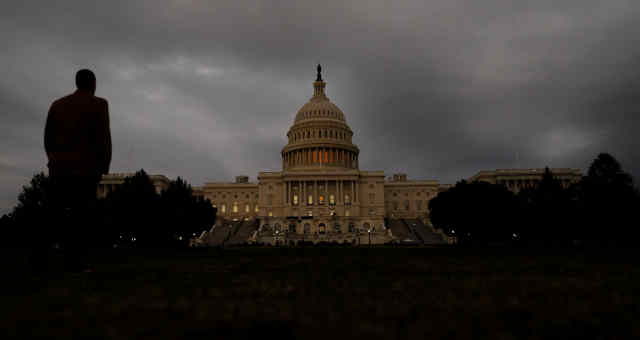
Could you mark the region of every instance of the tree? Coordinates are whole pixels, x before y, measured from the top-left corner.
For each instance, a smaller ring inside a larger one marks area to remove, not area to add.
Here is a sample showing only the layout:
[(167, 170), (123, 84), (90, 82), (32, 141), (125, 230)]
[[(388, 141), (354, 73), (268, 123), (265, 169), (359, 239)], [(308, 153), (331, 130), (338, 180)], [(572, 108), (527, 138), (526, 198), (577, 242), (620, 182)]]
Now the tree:
[(576, 221), (572, 218), (573, 210), (569, 193), (553, 175), (547, 166), (541, 180), (535, 188), (528, 188), (519, 192), (518, 196), (521, 206), (523, 218), (519, 219), (522, 226), (520, 235), (523, 240), (537, 242), (567, 243), (574, 235), (573, 227)]
[(577, 199), (577, 210), (579, 214), (581, 223), (582, 238), (590, 240), (622, 241), (635, 240), (639, 234), (636, 225), (634, 211), (639, 205), (639, 198), (631, 176), (622, 170), (622, 166), (612, 155), (605, 153), (600, 153), (590, 166), (587, 175), (581, 181), (579, 185), (575, 190)]
[(505, 186), (483, 182), (472, 182), (460, 181), (453, 188), (441, 193), (428, 204), (431, 214), (431, 220), (435, 227), (441, 229), (446, 233), (457, 237), (459, 243), (485, 243), (504, 242), (512, 239), (514, 230), (517, 223), (515, 219), (518, 210), (517, 202), (514, 195)]
[(11, 212), (10, 216), (11, 226), (10, 230), (5, 230), (7, 236), (14, 241), (18, 241), (19, 244), (24, 243), (36, 242), (41, 243), (50, 243), (55, 241), (57, 232), (52, 228), (51, 219), (53, 215), (51, 192), (51, 182), (48, 176), (41, 171), (33, 176), (28, 185), (22, 187), (22, 191), (18, 197), (18, 203)]
[(104, 204), (104, 212), (105, 224), (109, 237), (113, 241), (120, 241), (124, 240), (133, 242), (138, 245), (147, 246), (154, 246), (157, 240), (164, 236), (163, 230), (158, 230), (160, 218), (159, 213), (159, 197), (153, 184), (145, 171), (141, 169), (132, 176), (125, 178), (124, 183), (118, 186), (113, 192), (108, 195)]
[(209, 230), (215, 222), (216, 210), (212, 205), (210, 201), (200, 196), (194, 196), (192, 187), (185, 181), (179, 177), (175, 180), (170, 182), (167, 188), (163, 190), (160, 197), (163, 220), (162, 218), (163, 229), (166, 233), (167, 240), (179, 240), (183, 244), (187, 244), (188, 240), (195, 236), (200, 235), (204, 230)]

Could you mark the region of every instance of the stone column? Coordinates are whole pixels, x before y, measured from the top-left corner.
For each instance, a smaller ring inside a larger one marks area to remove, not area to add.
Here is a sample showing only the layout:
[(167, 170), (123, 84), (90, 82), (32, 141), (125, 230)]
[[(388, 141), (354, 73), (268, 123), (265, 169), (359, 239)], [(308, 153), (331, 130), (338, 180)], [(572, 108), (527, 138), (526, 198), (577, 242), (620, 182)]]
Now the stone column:
[(351, 196), (350, 198), (353, 203), (354, 201), (354, 192), (355, 190), (354, 185), (354, 181), (350, 181), (351, 191)]

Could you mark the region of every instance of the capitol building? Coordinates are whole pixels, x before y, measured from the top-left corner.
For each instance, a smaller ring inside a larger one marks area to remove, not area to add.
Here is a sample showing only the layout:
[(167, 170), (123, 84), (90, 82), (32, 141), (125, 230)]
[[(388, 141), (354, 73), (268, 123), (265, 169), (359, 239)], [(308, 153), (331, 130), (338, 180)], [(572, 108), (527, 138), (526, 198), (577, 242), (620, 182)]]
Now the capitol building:
[[(425, 244), (452, 243), (453, 239), (434, 229), (429, 222), (428, 202), (440, 192), (448, 189), (451, 185), (440, 185), (436, 179), (420, 180), (409, 180), (406, 174), (394, 174), (387, 178), (383, 171), (361, 170), (359, 166), (360, 149), (353, 142), (354, 132), (348, 124), (345, 114), (325, 95), (326, 84), (322, 78), (320, 64), (313, 86), (313, 95), (297, 112), (292, 125), (286, 133), (288, 143), (281, 149), (282, 171), (258, 172), (257, 183), (250, 183), (247, 176), (237, 176), (234, 182), (210, 182), (195, 188), (195, 194), (208, 198), (217, 209), (217, 221), (215, 226), (199, 238), (199, 242), (210, 245), (251, 243), (294, 244), (299, 241), (374, 244), (393, 242), (411, 242)], [(509, 170), (481, 171), (470, 179), (502, 184), (516, 192), (522, 188), (535, 185), (542, 177), (543, 169), (513, 169)], [(580, 179), (579, 169), (552, 169), (554, 174), (565, 186)], [(106, 175), (98, 192), (104, 194), (123, 178)], [(158, 190), (166, 186), (167, 180), (156, 174), (152, 179)]]

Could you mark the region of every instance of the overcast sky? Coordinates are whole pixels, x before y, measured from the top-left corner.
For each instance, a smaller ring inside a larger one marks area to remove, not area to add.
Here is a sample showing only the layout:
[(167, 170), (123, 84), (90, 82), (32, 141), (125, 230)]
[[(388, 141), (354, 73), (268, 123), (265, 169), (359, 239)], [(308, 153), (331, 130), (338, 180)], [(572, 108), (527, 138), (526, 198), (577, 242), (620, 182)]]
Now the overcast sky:
[(79, 68), (92, 68), (98, 79), (97, 95), (109, 100), (113, 141), (112, 172), (129, 172), (144, 168), (148, 173), (182, 177), (197, 187), (208, 181), (231, 181), (236, 174), (247, 174), (254, 182), (258, 171), (281, 170), (280, 152), (297, 110), (312, 96), (316, 62), (322, 63), (327, 96), (343, 110), (360, 150), (360, 167), (364, 170), (384, 170), (387, 175), (404, 171), (412, 179), (434, 179), (450, 184), (484, 169), (535, 167), (573, 167), (585, 170), (598, 152), (611, 152), (636, 179), (640, 173), (640, 95), (640, 1), (595, 0), (479, 1), (440, 0), (424, 1), (132, 1), (15, 1), (0, 3), (0, 214), (10, 212), (20, 191), (34, 173), (47, 170), (42, 136), (50, 102), (75, 90), (74, 75)]

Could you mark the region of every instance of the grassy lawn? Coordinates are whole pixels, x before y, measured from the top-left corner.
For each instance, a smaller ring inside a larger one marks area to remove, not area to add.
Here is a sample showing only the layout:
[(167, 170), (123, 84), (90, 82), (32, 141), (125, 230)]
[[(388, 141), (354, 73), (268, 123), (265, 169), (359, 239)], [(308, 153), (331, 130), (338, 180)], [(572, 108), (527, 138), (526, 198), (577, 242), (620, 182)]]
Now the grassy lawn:
[[(125, 250), (96, 252), (92, 257), (98, 271), (87, 274), (59, 273), (35, 276), (24, 269), (24, 254), (15, 250), (1, 252), (6, 274), (2, 281), (3, 294), (0, 338), (43, 336), (50, 337), (87, 337), (101, 339), (202, 338), (271, 338), (325, 339), (333, 337), (413, 338), (521, 339), (536, 338), (579, 339), (640, 338), (639, 316), (640, 266), (636, 250), (561, 251), (557, 250), (385, 248), (301, 248), (259, 249), (247, 249), (152, 252)], [(60, 260), (54, 255), (51, 260), (54, 269)]]

